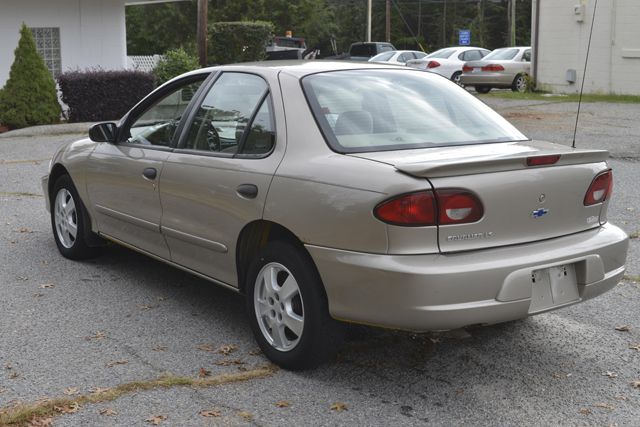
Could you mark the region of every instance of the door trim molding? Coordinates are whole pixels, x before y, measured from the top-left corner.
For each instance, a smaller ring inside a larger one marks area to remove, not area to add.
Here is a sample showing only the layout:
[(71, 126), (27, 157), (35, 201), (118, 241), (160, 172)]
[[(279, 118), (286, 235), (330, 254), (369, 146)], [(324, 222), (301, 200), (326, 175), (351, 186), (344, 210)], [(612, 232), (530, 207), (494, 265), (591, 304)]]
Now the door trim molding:
[(173, 229), (163, 226), (160, 227), (162, 233), (169, 237), (172, 237), (185, 242), (211, 250), (222, 253), (227, 253), (228, 251), (227, 246), (221, 243), (196, 236)]
[(104, 215), (126, 222), (130, 223), (142, 228), (157, 232), (160, 232), (160, 225), (123, 213), (97, 204), (95, 206), (96, 211)]

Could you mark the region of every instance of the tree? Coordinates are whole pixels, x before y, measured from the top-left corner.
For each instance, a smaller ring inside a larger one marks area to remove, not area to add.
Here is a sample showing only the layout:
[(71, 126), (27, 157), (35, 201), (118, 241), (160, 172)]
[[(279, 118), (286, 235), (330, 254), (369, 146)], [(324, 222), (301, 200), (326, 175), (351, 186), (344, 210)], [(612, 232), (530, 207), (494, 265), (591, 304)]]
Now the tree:
[(15, 58), (10, 71), (9, 79), (1, 93), (0, 104), (0, 121), (11, 128), (19, 128), (36, 125), (51, 124), (59, 121), (61, 111), (57, 96), (56, 85), (43, 60), (38, 53), (32, 34), (28, 27), (23, 23), (20, 32), (20, 38), (15, 52)]
[(162, 84), (176, 76), (200, 68), (199, 62), (197, 57), (189, 54), (181, 48), (176, 49), (170, 49), (164, 53), (163, 57), (156, 66), (153, 71), (156, 81), (158, 85)]

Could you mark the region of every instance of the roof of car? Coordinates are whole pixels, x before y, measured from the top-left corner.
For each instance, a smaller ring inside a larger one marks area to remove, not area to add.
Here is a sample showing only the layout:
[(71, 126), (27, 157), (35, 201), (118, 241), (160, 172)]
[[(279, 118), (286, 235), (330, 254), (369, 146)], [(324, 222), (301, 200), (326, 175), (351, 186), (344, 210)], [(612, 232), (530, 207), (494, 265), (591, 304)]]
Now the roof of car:
[[(270, 69), (276, 71), (282, 71), (300, 78), (310, 74), (322, 72), (343, 70), (366, 69), (385, 69), (394, 68), (394, 65), (384, 65), (373, 63), (356, 61), (308, 60), (283, 60), (279, 61), (266, 61), (247, 63), (230, 64), (195, 70), (186, 74), (198, 74), (206, 72), (211, 72), (219, 70), (236, 71), (247, 71), (253, 69)], [(395, 68), (402, 69), (407, 69), (407, 67), (401, 66), (395, 66)]]

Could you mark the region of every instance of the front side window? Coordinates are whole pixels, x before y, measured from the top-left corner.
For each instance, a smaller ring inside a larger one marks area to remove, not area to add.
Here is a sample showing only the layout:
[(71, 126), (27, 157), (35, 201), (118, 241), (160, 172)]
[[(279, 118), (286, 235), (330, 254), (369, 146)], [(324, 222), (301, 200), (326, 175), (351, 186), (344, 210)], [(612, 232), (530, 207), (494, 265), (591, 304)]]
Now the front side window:
[(527, 50), (523, 53), (523, 58), (521, 59), (525, 62), (531, 62), (531, 49)]
[(454, 85), (444, 84), (438, 76), (418, 71), (402, 70), (346, 70), (309, 75), (302, 80), (304, 89), (314, 114), (330, 146), (337, 152), (359, 152), (422, 148), (449, 145), (464, 145), (493, 142), (520, 141), (527, 138), (503, 118), (465, 90)]
[(129, 129), (129, 133), (126, 142), (130, 144), (168, 147), (171, 143), (183, 114), (197, 90), (206, 76), (200, 80), (183, 85), (171, 91), (149, 107), (133, 122)]
[[(221, 75), (209, 91), (196, 113), (194, 120), (190, 127), (186, 142), (183, 148), (193, 150), (234, 155), (241, 151), (246, 129), (252, 130), (252, 125), (259, 123), (263, 129), (271, 119), (270, 102), (267, 83), (260, 77), (251, 74), (232, 72), (228, 72)], [(268, 144), (262, 138), (255, 135), (250, 138), (253, 147), (263, 147)], [(269, 131), (273, 132), (273, 127), (269, 123)], [(258, 143), (255, 138), (260, 139)]]

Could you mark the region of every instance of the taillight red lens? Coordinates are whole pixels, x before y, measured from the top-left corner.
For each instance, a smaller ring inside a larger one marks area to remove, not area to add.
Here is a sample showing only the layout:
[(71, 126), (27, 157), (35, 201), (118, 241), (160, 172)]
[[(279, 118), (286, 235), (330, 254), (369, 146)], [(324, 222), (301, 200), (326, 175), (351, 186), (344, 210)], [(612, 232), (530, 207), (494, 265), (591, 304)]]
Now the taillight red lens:
[(588, 206), (604, 202), (611, 194), (613, 183), (613, 178), (611, 169), (601, 173), (595, 177), (586, 193), (584, 200), (584, 205)]
[(375, 216), (384, 222), (395, 225), (414, 226), (424, 226), (435, 225), (436, 221), (436, 210), (433, 192), (429, 191), (418, 192), (402, 195), (379, 204), (374, 210)]
[(504, 71), (504, 67), (502, 65), (496, 64), (490, 64), (482, 67), (482, 71)]
[(559, 155), (549, 155), (545, 156), (541, 156), (529, 157), (525, 160), (528, 167), (534, 166), (538, 166), (545, 165), (554, 164), (558, 162), (561, 156)]
[(466, 72), (471, 72), (473, 71), (473, 67), (472, 67), (465, 65), (464, 65), (462, 69), (463, 72), (468, 73)]
[(431, 191), (424, 191), (402, 195), (388, 200), (379, 204), (374, 210), (374, 215), (382, 221), (393, 225), (410, 226), (424, 226), (458, 224), (475, 222), (482, 218), (484, 211), (481, 201), (472, 193), (464, 190), (452, 189), (436, 190), (436, 195)]
[(475, 222), (481, 219), (484, 213), (483, 206), (477, 196), (470, 192), (456, 189), (445, 189), (436, 191), (438, 203), (439, 217), (438, 223), (441, 225), (469, 223)]
[(428, 62), (427, 67), (429, 69), (439, 67), (441, 64), (439, 62), (432, 60)]

